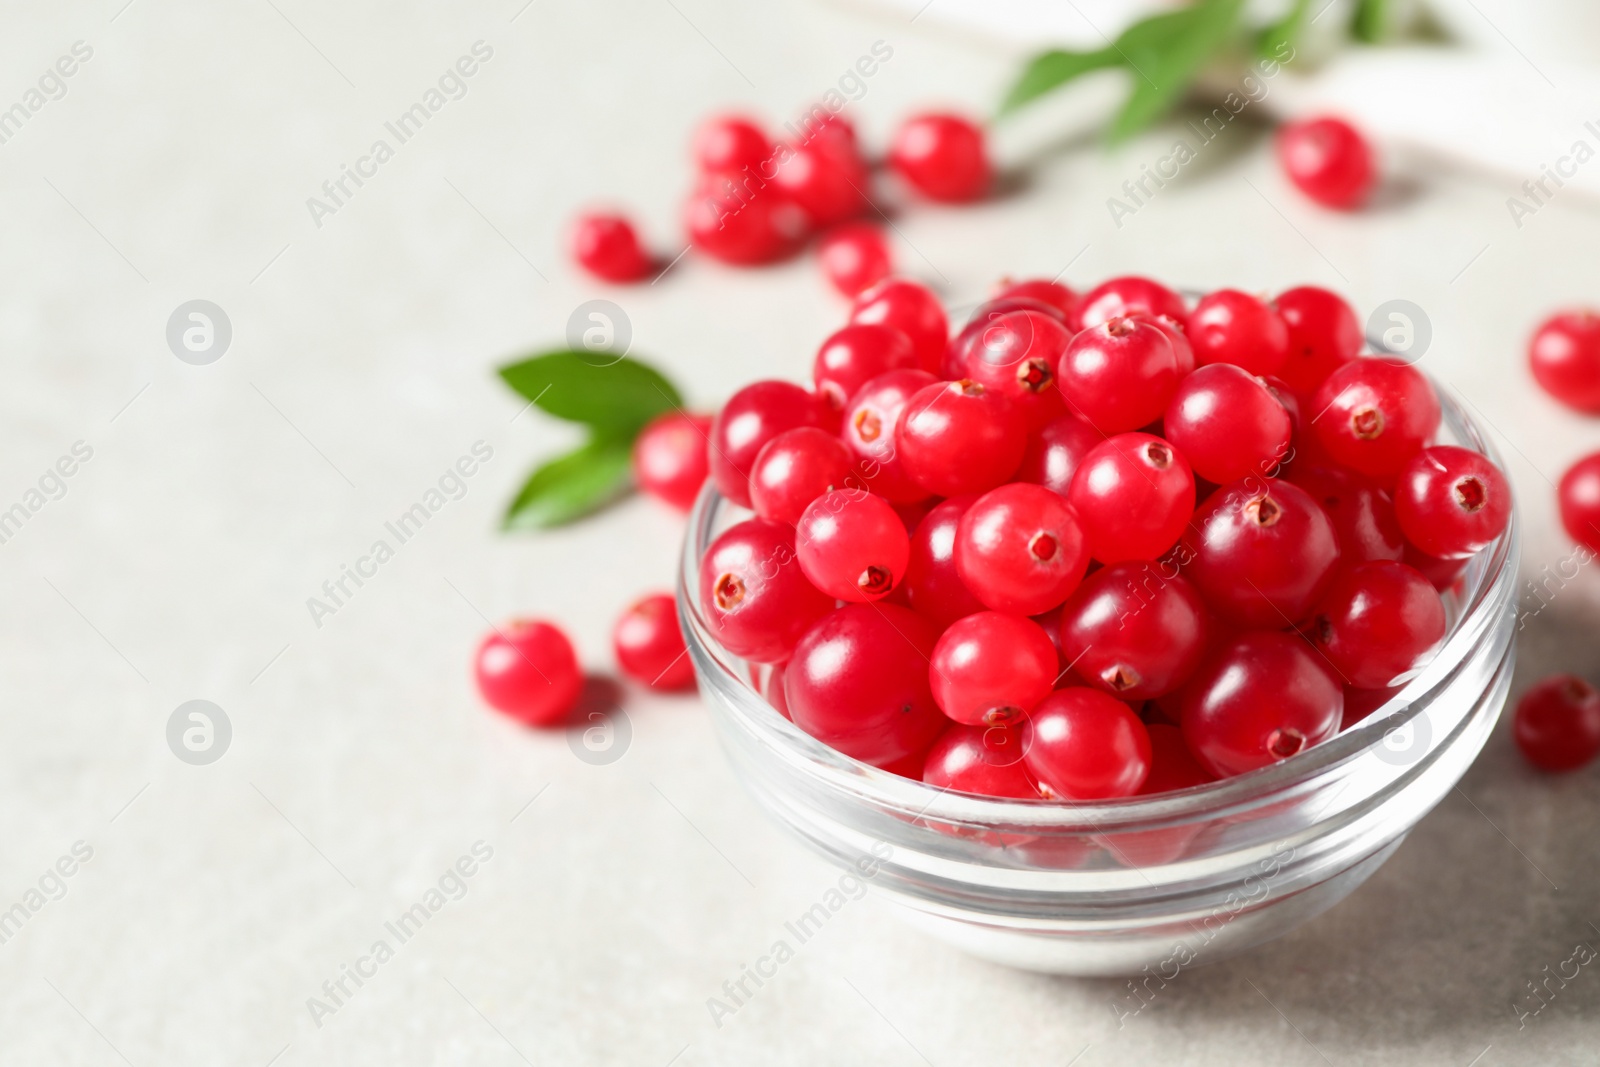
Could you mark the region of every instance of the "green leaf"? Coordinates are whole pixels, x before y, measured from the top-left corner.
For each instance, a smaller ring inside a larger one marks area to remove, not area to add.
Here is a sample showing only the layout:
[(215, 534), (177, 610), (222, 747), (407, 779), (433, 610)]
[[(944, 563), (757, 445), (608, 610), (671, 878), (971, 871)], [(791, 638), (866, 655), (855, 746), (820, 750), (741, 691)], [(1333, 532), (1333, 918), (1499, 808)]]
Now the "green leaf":
[(682, 406), (682, 398), (670, 381), (652, 367), (628, 357), (609, 363), (610, 356), (588, 352), (562, 350), (545, 353), (499, 368), (499, 374), (509, 386), (551, 416), (588, 425), (609, 437), (630, 436), (655, 416)]
[(1046, 51), (1031, 59), (1021, 75), (1009, 90), (998, 111), (997, 117), (1004, 117), (1045, 94), (1088, 72), (1122, 65), (1123, 58), (1112, 46), (1096, 51), (1088, 52)]
[(543, 464), (533, 471), (508, 508), (502, 526), (506, 531), (557, 526), (581, 517), (624, 495), (629, 488), (631, 476), (631, 441), (602, 437), (591, 441), (572, 452)]
[(1379, 43), (1387, 34), (1389, 21), (1386, 0), (1359, 0), (1352, 22), (1351, 32), (1356, 39), (1365, 43)]
[(1166, 113), (1190, 86), (1202, 67), (1234, 36), (1244, 0), (1201, 0), (1187, 8), (1153, 17), (1129, 27), (1116, 43), (1135, 73), (1134, 90), (1108, 130), (1108, 141), (1120, 142)]
[(1303, 29), (1310, 6), (1310, 0), (1294, 0), (1292, 6), (1281, 19), (1263, 28), (1256, 40), (1256, 54), (1262, 58), (1278, 58), (1284, 46), (1292, 46)]

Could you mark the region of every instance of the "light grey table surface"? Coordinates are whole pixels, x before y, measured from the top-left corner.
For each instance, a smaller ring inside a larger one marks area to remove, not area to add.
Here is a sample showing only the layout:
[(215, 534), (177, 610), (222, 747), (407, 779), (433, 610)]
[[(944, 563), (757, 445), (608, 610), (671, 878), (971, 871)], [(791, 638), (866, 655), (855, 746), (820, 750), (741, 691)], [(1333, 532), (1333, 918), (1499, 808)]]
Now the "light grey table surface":
[[(635, 351), (667, 367), (701, 409), (757, 375), (800, 376), (843, 310), (807, 257), (774, 269), (733, 273), (688, 255), (659, 285), (607, 291), (577, 275), (559, 248), (575, 204), (610, 199), (629, 205), (659, 248), (676, 253), (688, 131), (710, 109), (740, 103), (780, 121), (824, 91), (878, 39), (895, 50), (854, 107), (867, 142), (881, 146), (898, 115), (935, 101), (982, 112), (998, 97), (1013, 59), (934, 26), (830, 7), (677, 1), (315, 5), (299, 0), (100, 0), (0, 12), (0, 108), (9, 107), (80, 40), (93, 54), (0, 148), (0, 511), (18, 502), (80, 440), (93, 454), (0, 548), (0, 911), (51, 892), (0, 947), (0, 1063), (11, 1064), (934, 1064), (1579, 1064), (1600, 1056), (1600, 976), (1588, 968), (1520, 1027), (1513, 1005), (1581, 941), (1597, 942), (1597, 772), (1541, 779), (1519, 763), (1504, 723), (1471, 773), (1368, 884), (1331, 913), (1241, 959), (1187, 972), (1119, 1031), (1110, 1007), (1122, 983), (1037, 977), (973, 961), (900, 925), (873, 899), (850, 905), (737, 1015), (714, 1026), (705, 1004), (833, 881), (833, 871), (770, 826), (731, 779), (698, 701), (625, 693), (632, 745), (609, 767), (580, 762), (562, 735), (525, 732), (480, 706), (467, 667), (486, 620), (531, 613), (563, 621), (592, 670), (610, 670), (609, 625), (630, 597), (671, 583), (681, 520), (642, 498), (555, 534), (500, 537), (496, 516), (532, 461), (573, 440), (498, 385), (491, 369), (514, 354), (559, 341), (575, 305), (605, 295), (631, 316)], [(1135, 269), (1193, 287), (1326, 283), (1366, 309), (1402, 297), (1427, 310), (1435, 336), (1424, 363), (1496, 427), (1520, 496), (1528, 577), (1566, 557), (1551, 485), (1569, 460), (1600, 445), (1600, 424), (1559, 411), (1524, 374), (1521, 351), (1536, 318), (1562, 302), (1600, 300), (1600, 217), (1560, 198), (1517, 229), (1499, 187), (1412, 164), (1406, 193), (1354, 217), (1318, 212), (1288, 190), (1257, 131), (1236, 127), (1119, 229), (1104, 201), (1171, 146), (1170, 126), (1111, 154), (1054, 126), (1070, 106), (1008, 130), (998, 150), (1027, 179), (1008, 195), (969, 210), (909, 209), (896, 218), (900, 261), (959, 305), (979, 299), (1001, 273), (1094, 279)], [(315, 625), (305, 605), (480, 440), (494, 458), (332, 616)], [(1594, 673), (1600, 577), (1587, 568), (1526, 625), (1517, 687), (1558, 666)], [(306, 205), (479, 40), (493, 50), (465, 87), (319, 227)], [(491, 853), (462, 891), (329, 1015), (307, 1007), (478, 842)], [(169, 716), (191, 698), (219, 704), (233, 727), (226, 756), (207, 767), (180, 763), (165, 740)], [(206, 367), (179, 362), (164, 339), (173, 309), (201, 297), (226, 310), (232, 346)], [(59, 881), (45, 874), (77, 844), (92, 856)]]

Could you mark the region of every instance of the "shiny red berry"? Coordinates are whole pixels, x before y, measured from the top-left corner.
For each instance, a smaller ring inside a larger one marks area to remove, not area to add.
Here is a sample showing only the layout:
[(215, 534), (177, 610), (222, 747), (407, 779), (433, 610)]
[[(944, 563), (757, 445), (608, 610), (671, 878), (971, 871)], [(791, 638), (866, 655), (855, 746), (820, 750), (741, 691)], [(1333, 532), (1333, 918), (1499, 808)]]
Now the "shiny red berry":
[(1346, 566), (1374, 560), (1400, 560), (1404, 557), (1405, 541), (1389, 495), (1358, 474), (1338, 467), (1297, 464), (1289, 472), (1288, 480), (1306, 491), (1322, 509), (1334, 526), (1339, 547), (1341, 563)]
[(695, 680), (693, 663), (688, 654), (680, 627), (674, 598), (667, 594), (653, 594), (638, 601), (625, 611), (615, 624), (612, 635), (614, 654), (624, 674), (654, 689), (668, 691), (693, 688)]
[(1028, 616), (1039, 615), (1059, 605), (1082, 580), (1090, 557), (1077, 514), (1058, 493), (1030, 483), (1014, 483), (1001, 486), (979, 497), (960, 519), (954, 552), (957, 571), (968, 589), (989, 608)]
[(945, 714), (955, 721), (972, 725), (991, 725), (1015, 721), (1050, 693), (1058, 672), (1058, 657), (1049, 637), (1037, 623), (1017, 615), (987, 611), (966, 616), (951, 624), (939, 638), (930, 657), (928, 671), (934, 697)]
[(809, 231), (808, 219), (784, 192), (757, 176), (742, 174), (733, 179), (723, 174), (706, 174), (684, 204), (684, 221), (691, 242), (699, 250), (724, 263), (745, 266), (782, 260), (800, 249)]
[(1413, 678), (1434, 657), (1446, 634), (1446, 617), (1442, 601), (1427, 577), (1403, 563), (1383, 560), (1359, 564), (1340, 571), (1319, 604), (1306, 632), (1346, 685), (1371, 690), (1398, 685)]
[(1210, 293), (1201, 299), (1186, 321), (1186, 333), (1199, 365), (1232, 364), (1254, 375), (1277, 374), (1286, 359), (1289, 341), (1288, 327), (1275, 311), (1258, 298), (1237, 290), (1225, 289)]
[(1164, 724), (1150, 724), (1147, 728), (1152, 750), (1152, 764), (1150, 772), (1141, 791), (1141, 795), (1150, 795), (1188, 788), (1214, 781), (1216, 777), (1195, 759), (1178, 727)]
[(852, 223), (833, 228), (823, 237), (818, 248), (818, 257), (824, 275), (837, 291), (852, 298), (885, 278), (892, 272), (892, 258), (886, 237), (880, 228), (864, 223)]
[(828, 596), (851, 602), (867, 602), (881, 599), (894, 590), (904, 573), (909, 556), (909, 537), (903, 524), (889, 502), (860, 488), (830, 490), (809, 503), (796, 526), (796, 545), (801, 568), (811, 583)]
[(635, 482), (641, 490), (681, 510), (689, 510), (709, 472), (708, 445), (713, 419), (707, 416), (692, 415), (675, 411), (661, 415), (646, 425), (634, 442), (632, 460)]
[(1225, 484), (1250, 475), (1267, 476), (1289, 455), (1293, 426), (1287, 409), (1261, 379), (1233, 364), (1220, 363), (1200, 367), (1180, 382), (1164, 415), (1163, 433), (1188, 461), (1196, 475), (1216, 484)]
[(1310, 408), (1313, 413), (1311, 424), (1321, 447), (1332, 460), (1377, 480), (1382, 485), (1390, 484), (1408, 460), (1432, 438), (1440, 423), (1442, 409), (1429, 381), (1409, 364), (1377, 358), (1359, 358), (1335, 370), (1319, 388)]
[(1092, 558), (1107, 564), (1128, 560), (1153, 560), (1164, 554), (1180, 539), (1195, 509), (1195, 481), (1190, 466), (1180, 451), (1167, 441), (1146, 433), (1123, 433), (1110, 438), (1091, 449), (1073, 475), (1068, 498), (1076, 512)]
[(1019, 464), (1026, 445), (1026, 429), (1016, 415), (1014, 406), (1004, 395), (969, 379), (927, 385), (908, 400), (894, 429), (897, 456), (908, 476), (930, 494), (947, 497), (961, 494), (983, 492), (1008, 480)]
[(981, 198), (988, 189), (992, 176), (982, 128), (962, 117), (943, 113), (929, 113), (911, 117), (896, 131), (890, 148), (889, 162), (902, 179), (928, 199), (945, 202), (965, 202)]
[(785, 697), (792, 721), (804, 731), (847, 756), (884, 768), (924, 752), (949, 724), (936, 705), (929, 687), (927, 663), (937, 636), (931, 623), (895, 604), (851, 605), (833, 612), (810, 629), (800, 641), (784, 671)]
[(1020, 799), (1040, 799), (1037, 783), (1025, 766), (1022, 750), (1023, 734), (1019, 729), (1001, 725), (983, 727), (953, 724), (944, 731), (929, 750), (925, 759), (922, 780), (937, 788), (986, 796)]
[(1028, 279), (1021, 281), (1004, 283), (993, 299), (998, 301), (1017, 298), (1034, 300), (1055, 308), (1060, 314), (1064, 322), (1072, 321), (1076, 313), (1081, 297), (1068, 286), (1057, 281), (1042, 279)]
[(564, 724), (578, 702), (584, 679), (571, 643), (561, 630), (548, 622), (518, 619), (485, 636), (475, 655), (475, 675), (481, 697), (493, 708), (531, 726), (555, 726)]
[(1077, 310), (1077, 325), (1079, 329), (1094, 327), (1114, 318), (1142, 311), (1152, 316), (1168, 316), (1180, 327), (1186, 322), (1188, 312), (1183, 298), (1172, 290), (1150, 279), (1138, 276), (1123, 276), (1107, 280), (1083, 295)]
[(1062, 606), (1058, 626), (1061, 655), (1083, 681), (1123, 700), (1135, 702), (1155, 698), (1177, 689), (1198, 666), (1207, 642), (1206, 610), (1198, 591), (1169, 565), (1145, 561), (1128, 561), (1104, 567), (1089, 575)]
[(893, 503), (902, 504), (926, 499), (930, 494), (910, 478), (898, 451), (895, 431), (900, 416), (913, 395), (938, 381), (930, 374), (922, 370), (902, 369), (879, 375), (860, 388), (847, 404), (840, 435), (854, 456), (867, 488)]
[(1055, 691), (1030, 712), (1025, 723), (1025, 760), (1046, 797), (1080, 801), (1111, 799), (1138, 794), (1150, 772), (1152, 757), (1150, 738), (1143, 723), (1128, 705), (1095, 689), (1075, 687)]
[(1395, 488), (1394, 505), (1397, 519), (1406, 538), (1425, 554), (1438, 559), (1468, 558), (1499, 536), (1510, 522), (1512, 503), (1509, 484), (1498, 468), (1479, 452), (1455, 446), (1441, 445), (1420, 450), (1401, 470)]
[(692, 153), (695, 163), (702, 171), (724, 173), (754, 172), (769, 160), (773, 146), (755, 121), (738, 115), (724, 115), (707, 120), (696, 131), (692, 140)]
[(1058, 364), (1058, 385), (1070, 410), (1107, 435), (1134, 431), (1160, 419), (1179, 382), (1177, 359), (1171, 342), (1163, 331), (1144, 319), (1116, 317), (1096, 326), (1084, 329), (1072, 338)]
[(1308, 616), (1330, 583), (1340, 555), (1333, 523), (1305, 491), (1288, 482), (1250, 478), (1219, 488), (1196, 510), (1182, 549), (1183, 573), (1196, 584), (1211, 610), (1236, 626), (1278, 629), (1296, 623)]
[(1544, 679), (1534, 685), (1518, 701), (1513, 722), (1513, 733), (1517, 746), (1531, 764), (1546, 771), (1569, 771), (1587, 764), (1600, 752), (1600, 694), (1584, 680), (1569, 674), (1559, 674)]
[(772, 184), (785, 193), (804, 212), (811, 227), (819, 229), (831, 226), (861, 215), (869, 206), (867, 191), (870, 185), (870, 176), (864, 165), (851, 153), (839, 152), (829, 141), (814, 139), (807, 142), (779, 148), (775, 157), (776, 169)]
[(602, 280), (623, 283), (639, 280), (650, 273), (651, 261), (641, 244), (631, 222), (623, 216), (615, 214), (587, 213), (578, 218), (572, 237), (572, 254), (581, 267)]
[(1173, 348), (1180, 380), (1196, 368), (1197, 360), (1184, 325), (1167, 315), (1156, 315), (1140, 310), (1133, 310), (1127, 317), (1155, 326), (1167, 337)]
[(1339, 119), (1325, 117), (1288, 123), (1280, 129), (1277, 139), (1277, 151), (1280, 162), (1291, 181), (1310, 199), (1325, 206), (1338, 209), (1353, 209), (1365, 201), (1372, 190), (1376, 177), (1372, 152), (1365, 138), (1351, 125)]
[(1359, 321), (1350, 306), (1336, 293), (1314, 286), (1304, 286), (1286, 290), (1272, 304), (1288, 331), (1287, 355), (1276, 373), (1295, 393), (1310, 396), (1334, 370), (1357, 358), (1364, 341)]
[(1588, 413), (1600, 413), (1600, 315), (1588, 308), (1558, 313), (1542, 323), (1530, 342), (1529, 361), (1535, 380), (1551, 396), (1574, 409)]
[(1569, 468), (1560, 481), (1558, 492), (1560, 514), (1565, 530), (1575, 542), (1600, 553), (1600, 451), (1580, 459)]
[(813, 379), (816, 391), (836, 410), (842, 412), (851, 397), (869, 381), (892, 370), (913, 369), (918, 366), (914, 349), (905, 334), (894, 327), (875, 324), (847, 325), (828, 337), (819, 349), (813, 364)]
[(1018, 310), (993, 316), (984, 329), (968, 336), (959, 355), (959, 377), (969, 379), (1006, 397), (1031, 432), (1066, 412), (1056, 381), (1056, 366), (1071, 340), (1071, 334), (1058, 319), (1042, 311)]
[(733, 654), (757, 662), (778, 662), (787, 658), (802, 635), (816, 622), (835, 608), (835, 600), (816, 589), (804, 575), (796, 554), (793, 527), (758, 518), (745, 521), (728, 529), (714, 541), (702, 559), (699, 578), (699, 596), (702, 613), (716, 638)]
[(944, 628), (961, 617), (982, 611), (986, 608), (968, 588), (960, 576), (955, 564), (955, 545), (960, 519), (978, 497), (968, 495), (949, 499), (934, 506), (917, 525), (910, 540), (910, 554), (901, 587), (909, 607)]
[(854, 303), (850, 318), (850, 323), (876, 323), (894, 327), (902, 331), (912, 343), (921, 369), (935, 373), (940, 367), (948, 336), (948, 320), (937, 296), (924, 286), (910, 280), (891, 277), (886, 278), (859, 295)]
[(814, 394), (792, 383), (776, 380), (763, 380), (747, 385), (732, 396), (715, 418), (711, 432), (709, 458), (710, 471), (720, 492), (735, 503), (748, 507), (751, 503), (748, 478), (757, 456), (765, 445), (784, 431), (804, 426), (821, 427), (828, 423), (825, 404)]
[(1030, 436), (1022, 460), (1013, 476), (1015, 480), (1042, 485), (1064, 496), (1068, 494), (1073, 475), (1089, 451), (1107, 439), (1098, 430), (1075, 415), (1066, 414), (1055, 418)]
[(1180, 726), (1192, 752), (1206, 768), (1221, 778), (1244, 773), (1295, 755), (1334, 736), (1341, 722), (1343, 695), (1339, 683), (1301, 637), (1281, 632), (1260, 630), (1243, 633), (1224, 644), (1202, 664), (1183, 691)]
[[(749, 481), (751, 507), (762, 518), (793, 525), (798, 523), (807, 506), (828, 491), (845, 488), (852, 480), (854, 460), (849, 450), (837, 436), (815, 427), (801, 427), (780, 433), (764, 446), (754, 462)], [(861, 480), (858, 475), (853, 480), (858, 486)]]

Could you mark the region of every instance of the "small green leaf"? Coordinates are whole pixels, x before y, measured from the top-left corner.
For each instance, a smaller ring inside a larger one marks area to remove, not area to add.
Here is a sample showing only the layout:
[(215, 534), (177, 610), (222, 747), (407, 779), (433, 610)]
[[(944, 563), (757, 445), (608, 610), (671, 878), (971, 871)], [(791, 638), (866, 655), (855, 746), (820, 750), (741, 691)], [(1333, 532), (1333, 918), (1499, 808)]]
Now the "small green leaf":
[(998, 117), (1004, 117), (1045, 94), (1088, 72), (1123, 65), (1122, 56), (1113, 48), (1107, 48), (1090, 52), (1046, 51), (1034, 57), (1008, 92), (998, 111)]
[(557, 526), (581, 517), (624, 495), (631, 482), (631, 441), (602, 437), (591, 441), (572, 452), (543, 464), (533, 471), (508, 508), (502, 524), (505, 530), (514, 530)]
[(1310, 6), (1310, 0), (1296, 0), (1281, 19), (1263, 28), (1256, 40), (1256, 54), (1262, 58), (1275, 59), (1280, 57), (1283, 46), (1292, 46), (1303, 29)]
[(1106, 136), (1113, 143), (1120, 142), (1166, 113), (1190, 86), (1202, 67), (1228, 42), (1235, 32), (1244, 0), (1200, 0), (1188, 8), (1156, 16), (1130, 26), (1119, 39), (1116, 46), (1124, 52), (1135, 73), (1134, 87), (1127, 102), (1113, 121)]
[(1389, 24), (1386, 0), (1359, 0), (1352, 22), (1351, 33), (1357, 40), (1370, 44), (1379, 42), (1387, 35)]
[(542, 354), (499, 368), (499, 374), (509, 386), (551, 416), (588, 425), (609, 436), (630, 436), (653, 417), (683, 405), (681, 397), (670, 381), (652, 367), (628, 357), (609, 363), (609, 357), (596, 353), (562, 350)]

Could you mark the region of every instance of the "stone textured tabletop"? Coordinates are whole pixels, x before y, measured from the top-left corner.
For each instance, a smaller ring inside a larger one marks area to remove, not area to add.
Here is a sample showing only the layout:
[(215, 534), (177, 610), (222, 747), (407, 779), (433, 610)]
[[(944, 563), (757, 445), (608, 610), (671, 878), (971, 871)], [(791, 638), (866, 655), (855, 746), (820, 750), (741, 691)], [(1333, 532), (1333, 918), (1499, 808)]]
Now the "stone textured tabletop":
[[(487, 620), (528, 612), (564, 621), (591, 669), (610, 670), (609, 623), (632, 596), (671, 584), (681, 520), (640, 498), (554, 534), (499, 536), (497, 514), (533, 460), (571, 441), (568, 429), (526, 413), (491, 373), (505, 358), (561, 339), (573, 307), (602, 294), (626, 308), (637, 352), (667, 368), (703, 410), (755, 375), (799, 375), (842, 310), (809, 261), (734, 273), (687, 255), (658, 285), (606, 292), (575, 274), (558, 248), (573, 206), (593, 199), (629, 205), (657, 245), (675, 253), (689, 129), (708, 110), (738, 103), (779, 122), (796, 116), (881, 39), (893, 49), (853, 106), (867, 141), (880, 146), (898, 115), (932, 101), (984, 112), (999, 95), (1015, 57), (927, 21), (828, 6), (673, 0), (316, 5), (300, 0), (97, 0), (0, 12), (0, 360), (0, 512), (22, 505), (0, 546), (0, 913), (0, 1064), (85, 1064), (892, 1064), (1592, 1064), (1600, 1037), (1600, 977), (1584, 967), (1536, 1012), (1528, 989), (1600, 936), (1596, 772), (1541, 779), (1519, 762), (1503, 724), (1472, 771), (1369, 883), (1329, 913), (1243, 958), (1186, 972), (1118, 1028), (1119, 981), (1041, 978), (976, 962), (901, 925), (873, 898), (849, 904), (734, 1016), (713, 1022), (706, 1004), (835, 880), (834, 871), (770, 827), (728, 774), (699, 702), (625, 691), (630, 748), (609, 766), (579, 761), (563, 736), (525, 732), (479, 706), (466, 665)], [(1519, 492), (1528, 579), (1568, 558), (1551, 487), (1571, 458), (1600, 446), (1600, 426), (1556, 409), (1523, 373), (1521, 349), (1537, 317), (1561, 302), (1600, 300), (1600, 215), (1560, 195), (1517, 228), (1499, 186), (1402, 159), (1395, 195), (1355, 217), (1317, 212), (1286, 189), (1259, 129), (1241, 122), (1118, 226), (1105, 202), (1173, 143), (1161, 128), (1110, 154), (1079, 133), (1072, 106), (1050, 107), (1003, 134), (998, 150), (1019, 176), (1004, 196), (968, 210), (909, 209), (895, 220), (900, 261), (963, 305), (1003, 273), (1095, 278), (1138, 269), (1184, 285), (1274, 289), (1299, 280), (1337, 287), (1364, 309), (1401, 297), (1426, 310), (1434, 336), (1423, 363), (1494, 426)], [(1526, 604), (1517, 687), (1558, 666), (1594, 674), (1600, 578), (1588, 568)], [(370, 576), (317, 618), (306, 608), (475, 446), (493, 454)], [(205, 366), (173, 358), (167, 323), (190, 300), (212, 301), (232, 326), (226, 352)], [(226, 755), (205, 766), (179, 761), (167, 741), (175, 708), (209, 700), (228, 720)], [(434, 89), (469, 56), (421, 131), (396, 139), (385, 127)], [(446, 898), (421, 929), (389, 927), (432, 891)], [(367, 174), (331, 198), (347, 167)]]

